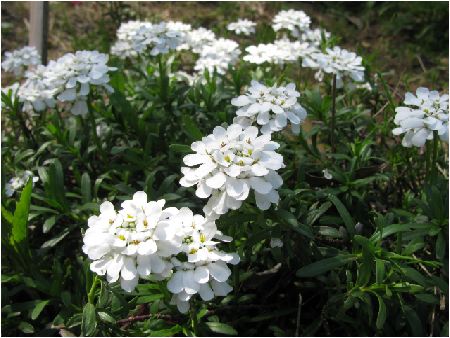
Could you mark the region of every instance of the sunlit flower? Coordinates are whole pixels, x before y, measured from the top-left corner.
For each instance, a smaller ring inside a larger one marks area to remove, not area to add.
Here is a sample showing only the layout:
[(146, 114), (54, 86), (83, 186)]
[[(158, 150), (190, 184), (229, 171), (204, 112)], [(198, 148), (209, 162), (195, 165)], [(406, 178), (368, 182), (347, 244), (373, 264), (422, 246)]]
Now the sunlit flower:
[(448, 106), (449, 96), (446, 94), (440, 95), (438, 91), (430, 91), (426, 88), (421, 87), (416, 90), (416, 95), (410, 93), (406, 93), (404, 103), (407, 107), (398, 107), (395, 109), (396, 113), (394, 123), (399, 126), (393, 130), (393, 135), (399, 135), (405, 133), (401, 144), (406, 147), (414, 146), (419, 147), (423, 146), (427, 140), (433, 140), (433, 131), (437, 131), (440, 139), (448, 142), (448, 118), (449, 120)]
[(230, 23), (226, 26), (229, 31), (234, 31), (237, 35), (243, 34), (247, 36), (251, 35), (251, 34), (255, 33), (255, 31), (256, 23), (253, 22), (247, 19), (238, 19), (238, 21)]
[(211, 73), (216, 70), (218, 74), (225, 74), (228, 69), (228, 67), (234, 65), (238, 60), (240, 54), (239, 45), (235, 41), (221, 38), (216, 40), (209, 45), (207, 45), (201, 50), (199, 58), (196, 63), (194, 68), (197, 72), (202, 73), (206, 70)]
[(236, 113), (237, 117), (234, 119), (234, 123), (238, 123), (245, 127), (254, 124), (260, 125), (262, 134), (269, 134), (273, 132), (279, 131), (286, 127), (289, 120), (293, 131), (297, 135), (300, 131), (299, 125), (305, 120), (307, 114), (304, 108), (297, 102), (300, 93), (295, 90), (295, 84), (291, 83), (284, 87), (280, 86), (267, 87), (256, 81), (252, 81), (247, 93), (238, 97), (233, 99), (231, 103), (239, 108)]
[(328, 39), (331, 37), (331, 33), (323, 29), (317, 28), (315, 29), (308, 29), (302, 32), (300, 36), (300, 40), (306, 42), (307, 42), (317, 47), (319, 47), (321, 43), (323, 38)]
[(225, 129), (219, 126), (214, 129), (213, 133), (192, 144), (191, 148), (196, 153), (185, 156), (183, 160), (188, 167), (182, 167), (183, 178), (179, 181), (181, 185), (187, 187), (197, 185), (196, 196), (202, 198), (209, 198), (207, 205), (203, 209), (206, 215), (212, 217), (226, 213), (230, 209), (237, 210), (248, 196), (251, 188), (255, 191), (255, 197), (258, 208), (265, 210), (269, 208), (272, 203), (277, 203), (279, 199), (277, 190), (282, 184), (282, 179), (275, 171), (284, 167), (282, 156), (275, 151), (279, 147), (278, 143), (271, 141), (270, 134), (258, 136), (258, 129), (253, 126), (244, 128), (236, 123)]
[(302, 31), (307, 30), (311, 22), (311, 18), (302, 11), (298, 11), (291, 9), (287, 10), (282, 10), (274, 17), (272, 26), (275, 31), (279, 31), (280, 30), (285, 29), (291, 32), (294, 37), (299, 37)]
[(270, 44), (261, 44), (254, 46), (248, 46), (246, 49), (247, 55), (245, 55), (243, 59), (248, 62), (256, 64), (268, 63), (273, 64), (282, 64), (295, 62), (300, 58), (304, 58), (317, 51), (314, 47), (305, 42), (296, 41), (292, 41), (285, 39), (279, 39)]
[(275, 237), (270, 239), (270, 246), (271, 248), (280, 247), (280, 248), (283, 247), (283, 241), (279, 238), (275, 238)]
[(35, 66), (41, 64), (41, 58), (36, 48), (32, 46), (26, 46), (21, 49), (10, 52), (5, 52), (3, 59), (3, 61), (1, 65), (4, 71), (9, 72), (13, 72), (17, 76), (22, 75), (26, 69), (30, 66)]
[(354, 53), (336, 46), (333, 49), (327, 48), (325, 53), (319, 52), (313, 53), (308, 57), (303, 59), (302, 66), (306, 67), (310, 67), (326, 73), (335, 74), (337, 87), (340, 88), (343, 86), (343, 80), (346, 76), (357, 82), (361, 82), (364, 81), (364, 66), (362, 66), (362, 58)]

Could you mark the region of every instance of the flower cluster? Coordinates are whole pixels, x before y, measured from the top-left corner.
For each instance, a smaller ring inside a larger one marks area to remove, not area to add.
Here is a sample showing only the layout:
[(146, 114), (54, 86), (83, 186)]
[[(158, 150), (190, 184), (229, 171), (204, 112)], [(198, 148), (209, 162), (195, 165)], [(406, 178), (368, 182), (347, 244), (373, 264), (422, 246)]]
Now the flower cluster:
[(362, 65), (362, 58), (353, 52), (350, 52), (337, 46), (331, 48), (327, 48), (325, 53), (320, 52), (312, 53), (308, 58), (303, 59), (302, 66), (309, 67), (319, 70), (319, 75), (315, 78), (320, 79), (322, 72), (329, 73), (336, 75), (336, 84), (339, 89), (343, 86), (343, 77), (349, 77), (355, 81), (360, 82), (364, 81), (364, 68)]
[(235, 41), (221, 38), (216, 40), (209, 45), (207, 45), (201, 50), (199, 58), (195, 64), (194, 68), (197, 72), (202, 73), (207, 70), (211, 73), (216, 69), (217, 73), (221, 74), (225, 74), (228, 69), (229, 65), (234, 65), (237, 61), (240, 54), (239, 45)]
[(416, 90), (416, 95), (408, 92), (405, 96), (404, 104), (410, 107), (398, 107), (395, 109), (396, 113), (394, 123), (400, 127), (393, 129), (393, 135), (399, 135), (405, 133), (401, 144), (406, 147), (414, 146), (419, 147), (423, 146), (427, 140), (433, 140), (433, 131), (436, 131), (441, 139), (448, 142), (448, 129), (449, 111), (448, 112), (449, 99), (448, 94), (440, 95), (438, 91), (431, 91), (426, 88), (421, 87)]
[(5, 192), (6, 196), (11, 197), (14, 193), (16, 191), (25, 186), (28, 181), (30, 177), (35, 184), (39, 179), (38, 177), (34, 176), (33, 177), (33, 172), (27, 170), (25, 171), (19, 175), (10, 179), (8, 183), (5, 184)]
[(38, 111), (44, 110), (47, 107), (54, 107), (57, 100), (61, 102), (66, 102), (70, 104), (72, 113), (76, 115), (82, 115), (88, 113), (87, 98), (92, 86), (100, 87), (106, 89), (109, 93), (114, 90), (108, 85), (109, 81), (109, 76), (108, 72), (117, 68), (107, 66), (108, 56), (97, 51), (77, 51), (75, 54), (71, 53), (66, 54), (59, 59), (50, 61), (47, 66), (38, 66), (37, 68), (26, 73), (26, 80), (20, 87), (18, 92), (19, 100), (25, 103), (24, 109), (33, 108)]
[(41, 58), (36, 48), (32, 46), (26, 46), (18, 50), (15, 50), (11, 52), (5, 52), (3, 59), (5, 60), (0, 64), (4, 71), (9, 72), (13, 72), (17, 76), (21, 76), (24, 72), (27, 67), (32, 66), (36, 66), (41, 64)]
[(298, 11), (292, 9), (288, 10), (282, 10), (274, 17), (272, 26), (275, 31), (279, 31), (280, 30), (285, 29), (291, 32), (294, 37), (299, 37), (302, 31), (308, 30), (311, 22), (310, 18), (307, 14), (302, 11)]
[(267, 87), (256, 81), (252, 81), (247, 93), (231, 100), (232, 105), (239, 107), (236, 113), (237, 116), (233, 122), (238, 123), (245, 127), (256, 123), (261, 129), (261, 133), (268, 134), (281, 130), (286, 127), (288, 121), (291, 121), (291, 127), (294, 133), (298, 134), (300, 130), (299, 126), (305, 119), (307, 114), (305, 109), (297, 102), (300, 93), (295, 90), (295, 83), (288, 84), (286, 87), (280, 86)]
[(282, 184), (282, 179), (275, 171), (284, 167), (282, 156), (275, 151), (279, 147), (278, 143), (271, 141), (270, 134), (258, 135), (258, 128), (251, 126), (244, 128), (238, 124), (232, 124), (226, 129), (219, 126), (213, 129), (213, 133), (192, 144), (191, 149), (196, 153), (187, 155), (182, 159), (187, 166), (181, 169), (184, 176), (180, 179), (180, 184), (185, 187), (196, 186), (196, 196), (202, 198), (210, 198), (203, 210), (207, 216), (215, 218), (229, 211), (238, 209), (249, 195), (250, 189), (254, 189), (257, 206), (262, 210), (267, 210), (272, 203), (277, 203), (279, 199), (277, 190)]
[(269, 44), (261, 44), (254, 46), (249, 46), (245, 49), (248, 54), (244, 56), (244, 60), (250, 63), (259, 64), (265, 63), (276, 64), (295, 63), (299, 58), (303, 58), (308, 56), (316, 51), (308, 42), (292, 41), (285, 39), (281, 39)]
[[(139, 191), (134, 194), (132, 199), (122, 202), (120, 211), (116, 211), (112, 203), (106, 201), (100, 205), (100, 215), (89, 217), (88, 227), (83, 239), (83, 251), (93, 261), (90, 266), (91, 270), (99, 275), (105, 275), (109, 283), (120, 281), (121, 287), (128, 292), (134, 291), (140, 278), (148, 280), (168, 280), (167, 288), (174, 294), (173, 301), (182, 313), (189, 309), (189, 299), (198, 292), (203, 300), (210, 300), (215, 296), (224, 296), (233, 288), (225, 282), (231, 273), (226, 263), (237, 264), (240, 260), (236, 254), (229, 254), (218, 250), (216, 246), (220, 242), (213, 240), (221, 237), (214, 222), (199, 215), (195, 215), (187, 208), (178, 209), (173, 207), (165, 208), (165, 200), (148, 201), (145, 192)], [(177, 270), (172, 274), (172, 269)]]
[(230, 23), (226, 26), (229, 31), (233, 31), (237, 34), (243, 34), (247, 36), (248, 36), (255, 33), (255, 29), (256, 23), (253, 22), (247, 19), (239, 19), (238, 21)]

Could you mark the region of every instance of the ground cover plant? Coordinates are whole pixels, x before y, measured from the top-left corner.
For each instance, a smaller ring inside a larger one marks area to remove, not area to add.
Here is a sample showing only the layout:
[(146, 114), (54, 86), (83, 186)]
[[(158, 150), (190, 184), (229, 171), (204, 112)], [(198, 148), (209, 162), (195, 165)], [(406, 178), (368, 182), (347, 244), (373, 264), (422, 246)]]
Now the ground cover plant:
[[(2, 55), (2, 335), (103, 336), (199, 336), (214, 335), (279, 336), (414, 335), (448, 336), (448, 101), (446, 77), (439, 65), (418, 77), (412, 73), (396, 77), (378, 65), (377, 55), (341, 43), (343, 26), (323, 27), (298, 4), (272, 5), (272, 15), (250, 15), (237, 4), (216, 5), (216, 13), (231, 13), (215, 29), (199, 20), (133, 16), (131, 4), (106, 4), (113, 35), (104, 20), (93, 39), (74, 38), (72, 52), (56, 55), (44, 66), (36, 49), (20, 46)], [(404, 26), (383, 26), (388, 32), (405, 30), (427, 41), (417, 59), (423, 69), (449, 49), (435, 44), (436, 20), (442, 5), (427, 5), (427, 15), (419, 32), (413, 29), (416, 5), (406, 8), (368, 5), (364, 9), (384, 15), (394, 12)], [(364, 13), (356, 17), (347, 12), (351, 22), (362, 27), (370, 20)]]

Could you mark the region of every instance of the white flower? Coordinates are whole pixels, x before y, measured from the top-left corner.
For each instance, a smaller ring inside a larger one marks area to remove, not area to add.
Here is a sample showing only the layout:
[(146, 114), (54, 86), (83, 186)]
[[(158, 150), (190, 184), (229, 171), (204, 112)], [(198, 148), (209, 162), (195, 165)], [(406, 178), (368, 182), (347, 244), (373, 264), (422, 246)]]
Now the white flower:
[(234, 253), (225, 253), (217, 249), (218, 240), (223, 236), (217, 229), (213, 220), (197, 215), (187, 208), (164, 208), (165, 200), (147, 202), (147, 195), (141, 191), (133, 194), (133, 199), (124, 201), (118, 213), (110, 202), (103, 202), (100, 207), (100, 215), (89, 217), (88, 228), (83, 239), (83, 251), (93, 261), (90, 266), (91, 270), (100, 275), (106, 275), (108, 282), (120, 281), (122, 289), (129, 292), (134, 290), (140, 278), (147, 280), (168, 280), (167, 289), (174, 294), (172, 300), (178, 307), (181, 312), (186, 312), (189, 307), (189, 299), (198, 292), (203, 300), (210, 300), (215, 296), (225, 296), (232, 288), (225, 282), (231, 273), (226, 264), (238, 264), (239, 256)]
[(268, 63), (275, 64), (280, 64), (296, 62), (300, 58), (304, 58), (317, 51), (317, 49), (306, 42), (292, 41), (285, 39), (279, 39), (270, 44), (261, 44), (254, 46), (249, 46), (245, 49), (248, 54), (243, 57), (245, 61), (256, 64)]
[(28, 181), (28, 180), (31, 176), (33, 182), (33, 186), (39, 179), (39, 178), (35, 176), (33, 176), (33, 172), (32, 172), (28, 170), (25, 171), (19, 175), (10, 179), (8, 183), (5, 184), (5, 192), (6, 196), (11, 197), (14, 193), (16, 191), (25, 186)]
[(24, 72), (25, 68), (32, 66), (41, 65), (41, 58), (36, 48), (32, 46), (26, 46), (21, 49), (10, 52), (5, 52), (3, 59), (4, 60), (1, 65), (3, 69), (7, 72), (13, 72), (17, 76), (21, 76)]
[[(219, 234), (213, 221), (206, 219), (200, 215), (195, 215), (187, 208), (182, 208), (179, 213), (172, 217), (173, 222), (178, 222), (182, 224), (177, 232), (176, 236), (181, 239), (181, 251), (177, 256), (178, 258), (173, 257), (171, 260), (175, 270), (167, 285), (168, 290), (174, 294), (171, 303), (176, 304), (180, 312), (186, 312), (189, 308), (189, 301), (192, 296), (198, 293), (204, 301), (209, 301), (215, 296), (224, 296), (232, 290), (231, 286), (226, 282), (231, 274), (231, 272), (226, 263), (237, 264), (239, 261), (239, 256), (234, 253), (229, 254), (218, 250), (216, 246), (219, 242), (214, 241), (215, 235)], [(183, 263), (177, 258), (184, 259)]]
[(322, 41), (322, 37), (326, 38), (324, 39), (328, 39), (331, 37), (331, 33), (325, 30), (318, 28), (314, 29), (308, 29), (301, 33), (300, 40), (303, 41), (307, 42), (315, 46), (315, 47), (319, 47)]
[(202, 73), (207, 69), (211, 74), (215, 68), (218, 74), (225, 74), (228, 69), (228, 67), (234, 65), (238, 60), (240, 53), (239, 46), (235, 41), (221, 38), (216, 40), (209, 45), (207, 45), (201, 50), (199, 58), (195, 64), (194, 68), (197, 72)]
[(83, 239), (83, 251), (93, 261), (90, 266), (92, 271), (100, 275), (106, 275), (108, 283), (120, 280), (121, 286), (124, 290), (130, 292), (136, 287), (139, 277), (144, 278), (154, 277), (159, 278), (165, 278), (170, 272), (172, 266), (169, 260), (171, 254), (176, 251), (173, 242), (175, 229), (171, 231), (169, 217), (178, 212), (176, 208), (163, 209), (165, 201), (161, 200), (148, 202), (146, 193), (141, 191), (134, 194), (132, 200), (127, 200), (122, 203), (120, 211), (116, 212), (111, 202), (105, 202), (100, 205), (100, 216), (91, 216), (88, 221), (88, 228)]
[(439, 95), (438, 91), (430, 91), (426, 88), (421, 87), (416, 90), (416, 95), (410, 93), (406, 93), (404, 102), (408, 107), (398, 107), (395, 109), (396, 113), (394, 123), (399, 126), (393, 130), (393, 135), (399, 135), (405, 133), (402, 143), (403, 146), (408, 147), (414, 146), (419, 147), (423, 146), (427, 140), (433, 140), (433, 131), (436, 131), (441, 139), (448, 142), (448, 118), (449, 120), (448, 105), (449, 97), (447, 94)]
[(320, 52), (311, 54), (310, 57), (303, 59), (302, 66), (314, 68), (327, 73), (335, 74), (337, 87), (340, 88), (343, 86), (343, 77), (349, 77), (355, 81), (360, 82), (364, 81), (364, 68), (362, 65), (362, 58), (354, 53), (336, 46), (333, 49), (327, 48), (325, 53)]
[(243, 34), (247, 36), (251, 35), (251, 34), (255, 33), (255, 29), (256, 23), (253, 22), (247, 19), (239, 19), (237, 20), (239, 21), (230, 23), (226, 26), (229, 31), (233, 31), (237, 34)]
[(271, 238), (270, 243), (271, 248), (280, 247), (280, 248), (283, 247), (283, 241), (279, 238)]
[(293, 132), (297, 134), (300, 132), (299, 126), (305, 120), (307, 114), (305, 110), (297, 101), (300, 93), (295, 90), (295, 84), (291, 83), (284, 87), (280, 86), (267, 87), (256, 81), (252, 81), (251, 86), (246, 94), (233, 99), (231, 103), (239, 108), (236, 113), (237, 117), (234, 119), (234, 123), (238, 123), (245, 127), (254, 124), (260, 125), (262, 134), (269, 134), (273, 132), (279, 131), (286, 127), (288, 121), (290, 121)]
[(282, 179), (275, 171), (284, 167), (282, 156), (275, 151), (279, 147), (278, 143), (271, 141), (270, 134), (258, 136), (258, 128), (251, 126), (243, 129), (240, 125), (234, 124), (225, 129), (219, 126), (214, 129), (213, 133), (192, 144), (191, 148), (196, 153), (185, 156), (183, 160), (188, 167), (182, 167), (183, 176), (180, 181), (181, 185), (187, 187), (197, 185), (196, 196), (202, 198), (210, 198), (203, 210), (207, 216), (212, 217), (226, 213), (230, 209), (237, 210), (248, 196), (251, 189), (255, 190), (256, 205), (262, 210), (268, 209), (272, 203), (277, 203), (279, 199), (277, 190), (282, 184)]
[(207, 45), (211, 45), (216, 39), (214, 32), (210, 30), (201, 27), (188, 32), (187, 33), (186, 39), (189, 47), (195, 53), (200, 53), (203, 48)]
[(330, 173), (328, 169), (323, 169), (325, 170), (322, 170), (324, 177), (325, 178), (329, 180), (331, 180), (333, 177), (331, 173)]
[(275, 31), (279, 31), (280, 30), (285, 29), (291, 32), (294, 37), (300, 37), (301, 32), (308, 29), (311, 22), (311, 18), (302, 11), (298, 11), (291, 9), (287, 10), (282, 10), (274, 17), (272, 26)]

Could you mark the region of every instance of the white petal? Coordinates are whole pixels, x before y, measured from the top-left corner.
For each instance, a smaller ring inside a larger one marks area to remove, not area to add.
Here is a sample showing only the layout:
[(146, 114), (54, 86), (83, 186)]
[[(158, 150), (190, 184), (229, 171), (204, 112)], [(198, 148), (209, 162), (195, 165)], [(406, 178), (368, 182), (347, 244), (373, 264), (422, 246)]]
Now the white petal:
[(251, 177), (249, 180), (250, 184), (255, 191), (262, 194), (266, 194), (273, 189), (271, 184), (262, 178), (258, 177)]
[(199, 290), (199, 294), (203, 301), (209, 301), (214, 298), (214, 293), (208, 283), (206, 283), (201, 285)]
[(194, 279), (194, 271), (192, 270), (188, 270), (184, 272), (183, 277), (183, 284), (185, 292), (189, 294), (193, 294), (197, 293), (200, 287), (199, 283), (197, 283)]
[(183, 284), (183, 274), (181, 271), (177, 271), (171, 278), (167, 284), (167, 289), (171, 292), (176, 294), (181, 292), (184, 289)]
[(211, 276), (216, 280), (220, 282), (223, 282), (227, 280), (231, 274), (231, 272), (224, 262), (223, 264), (220, 262), (216, 262), (214, 263), (210, 263), (208, 266), (209, 271)]
[(157, 250), (157, 246), (154, 240), (153, 239), (149, 239), (147, 240), (139, 243), (137, 247), (137, 253), (140, 255), (150, 255), (156, 252)]
[(210, 187), (214, 189), (218, 189), (218, 188), (222, 187), (226, 180), (226, 179), (225, 175), (221, 172), (217, 172), (216, 174), (210, 177), (206, 180), (206, 184)]
[(215, 295), (218, 296), (225, 296), (234, 289), (227, 283), (225, 282), (218, 282), (214, 280), (212, 280), (211, 283), (211, 285)]
[(198, 183), (196, 192), (195, 193), (196, 196), (200, 198), (207, 198), (211, 195), (212, 189), (212, 188), (208, 186), (205, 182), (206, 181), (202, 181)]
[(121, 279), (121, 285), (122, 289), (126, 291), (127, 292), (131, 292), (134, 290), (138, 283), (138, 279), (137, 277), (135, 278), (130, 280), (126, 280), (122, 278)]
[(137, 274), (136, 264), (134, 259), (130, 257), (124, 257), (124, 262), (123, 266), (121, 270), (121, 275), (122, 279), (129, 280), (136, 278)]
[(203, 284), (209, 281), (209, 270), (204, 266), (200, 266), (196, 268), (194, 274), (194, 280), (198, 283)]

